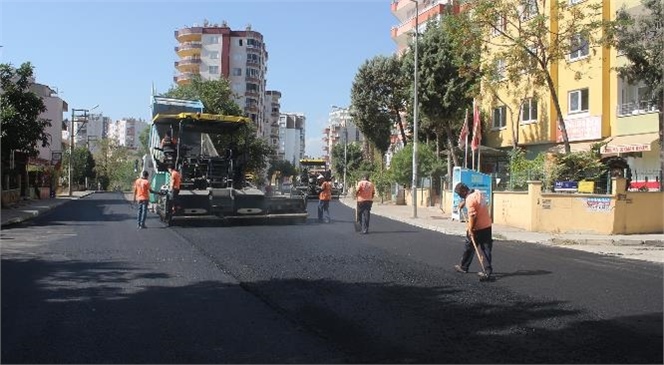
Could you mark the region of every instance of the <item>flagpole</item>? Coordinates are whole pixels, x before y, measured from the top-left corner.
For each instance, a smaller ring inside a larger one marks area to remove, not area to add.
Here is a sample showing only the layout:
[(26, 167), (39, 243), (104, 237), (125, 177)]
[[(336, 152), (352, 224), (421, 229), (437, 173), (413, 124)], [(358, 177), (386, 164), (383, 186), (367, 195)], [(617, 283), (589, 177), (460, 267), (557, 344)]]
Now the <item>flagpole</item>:
[[(463, 166), (467, 169), (467, 165), (468, 159), (467, 157), (468, 153), (468, 139), (469, 133), (466, 133), (465, 137), (464, 152), (464, 162)], [(466, 107), (464, 122), (465, 125), (468, 126), (467, 120), (468, 114), (468, 110)]]
[[(474, 142), (476, 130), (475, 125), (475, 124), (476, 102), (474, 97), (473, 99), (473, 124), (472, 122), (473, 129), (472, 127), (473, 133), (473, 140)], [(474, 149), (471, 148), (471, 157), (472, 155), (471, 162), (471, 170), (475, 170), (475, 153)]]

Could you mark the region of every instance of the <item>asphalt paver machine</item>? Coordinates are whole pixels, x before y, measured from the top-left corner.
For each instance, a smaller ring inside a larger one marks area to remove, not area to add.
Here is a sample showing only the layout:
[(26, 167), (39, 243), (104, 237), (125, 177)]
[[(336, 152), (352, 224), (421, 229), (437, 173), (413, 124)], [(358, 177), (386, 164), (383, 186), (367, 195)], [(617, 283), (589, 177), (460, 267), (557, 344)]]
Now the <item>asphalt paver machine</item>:
[[(252, 121), (247, 117), (210, 114), (195, 112), (168, 113), (158, 113), (154, 116), (150, 127), (149, 142), (150, 150), (144, 161), (144, 169), (150, 172), (151, 189), (160, 193), (151, 195), (151, 201), (161, 219), (169, 225), (178, 220), (199, 219), (222, 219), (228, 221), (242, 220), (262, 223), (271, 220), (287, 223), (300, 223), (307, 220), (306, 199), (300, 196), (268, 196), (247, 180), (246, 163), (248, 159), (248, 149), (243, 143), (242, 133), (250, 133), (248, 126)], [(181, 173), (181, 188), (178, 196), (174, 198), (167, 192), (170, 179), (168, 165), (172, 165)], [(168, 132), (172, 142), (172, 146), (164, 146), (162, 141)]]

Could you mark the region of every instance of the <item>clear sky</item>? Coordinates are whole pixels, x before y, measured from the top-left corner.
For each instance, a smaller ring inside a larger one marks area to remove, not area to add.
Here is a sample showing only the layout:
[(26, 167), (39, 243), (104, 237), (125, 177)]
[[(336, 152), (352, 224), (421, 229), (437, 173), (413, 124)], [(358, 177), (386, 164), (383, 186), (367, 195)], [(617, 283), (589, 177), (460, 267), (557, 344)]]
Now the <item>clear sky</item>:
[(390, 36), (390, 29), (398, 20), (390, 13), (390, 0), (319, 0), (299, 1), (267, 0), (186, 2), (182, 1), (98, 1), (0, 0), (1, 29), (0, 38), (0, 57), (2, 62), (17, 66), (29, 60), (34, 66), (37, 82), (54, 87), (71, 108), (90, 108), (99, 103), (99, 111), (115, 120), (125, 117), (150, 119), (150, 90), (153, 82), (158, 92), (166, 92), (173, 83), (176, 39), (173, 30), (206, 20), (220, 24), (224, 19), (233, 30), (243, 30), (250, 23), (253, 29), (263, 34), (268, 53), (267, 89), (282, 91), (281, 112), (303, 112), (306, 116), (306, 154), (316, 157), (322, 155), (322, 132), (332, 105), (347, 106), (350, 102), (350, 89), (357, 69), (365, 60), (374, 56), (392, 54), (396, 47)]

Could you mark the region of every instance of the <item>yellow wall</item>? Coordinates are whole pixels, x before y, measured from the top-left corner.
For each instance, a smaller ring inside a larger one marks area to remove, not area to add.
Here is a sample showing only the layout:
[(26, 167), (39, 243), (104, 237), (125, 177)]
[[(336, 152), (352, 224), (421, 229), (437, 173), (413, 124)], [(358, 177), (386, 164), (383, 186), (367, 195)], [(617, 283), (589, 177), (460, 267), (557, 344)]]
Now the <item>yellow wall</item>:
[(493, 192), (493, 222), (496, 224), (512, 226), (527, 230), (532, 230), (532, 218), (530, 210), (530, 198), (528, 194), (524, 192)]
[[(564, 118), (597, 117), (601, 118), (601, 135), (596, 136), (596, 140), (612, 135), (612, 127), (615, 122), (617, 99), (617, 86), (615, 66), (616, 51), (607, 47), (593, 47), (587, 57), (570, 62), (566, 59), (551, 65), (549, 70), (554, 83)], [(485, 141), (488, 146), (496, 148), (511, 146), (513, 138), (513, 123), (510, 117), (510, 109), (516, 114), (514, 119), (517, 124), (520, 101), (535, 94), (538, 98), (538, 123), (518, 126), (519, 134), (519, 144), (524, 145), (555, 142), (557, 138), (557, 113), (547, 86), (533, 89), (529, 76), (525, 75), (516, 84), (504, 81), (497, 85), (496, 96), (483, 84), (482, 109), (487, 117), (485, 121)], [(587, 113), (568, 115), (568, 91), (586, 88), (589, 90), (589, 109)], [(614, 4), (615, 0), (586, 0), (571, 7), (587, 9), (593, 5), (602, 5), (601, 16), (605, 19), (615, 18), (615, 12), (623, 2), (629, 7), (632, 2), (637, 3), (641, 0), (619, 0), (619, 4)], [(539, 6), (551, 20), (549, 26), (552, 33), (566, 28), (555, 21), (558, 8), (557, 1), (545, 2), (538, 0)], [(494, 107), (505, 104), (509, 105), (507, 109), (506, 128), (498, 130), (492, 129), (492, 112)], [(488, 67), (495, 54), (500, 48), (496, 45), (489, 45), (484, 67)], [(493, 37), (490, 42), (498, 44), (501, 42), (501, 37)], [(587, 22), (599, 20), (587, 18)]]
[(662, 233), (664, 229), (664, 192), (627, 192), (617, 196), (616, 207), (616, 216), (614, 230), (616, 234), (655, 233)]
[(650, 193), (625, 192), (626, 179), (613, 179), (612, 195), (572, 194), (542, 194), (540, 181), (530, 182), (528, 193), (502, 192), (494, 192), (494, 201), (493, 218), (495, 224), (510, 226), (533, 231), (557, 233), (618, 234), (664, 233), (664, 192)]

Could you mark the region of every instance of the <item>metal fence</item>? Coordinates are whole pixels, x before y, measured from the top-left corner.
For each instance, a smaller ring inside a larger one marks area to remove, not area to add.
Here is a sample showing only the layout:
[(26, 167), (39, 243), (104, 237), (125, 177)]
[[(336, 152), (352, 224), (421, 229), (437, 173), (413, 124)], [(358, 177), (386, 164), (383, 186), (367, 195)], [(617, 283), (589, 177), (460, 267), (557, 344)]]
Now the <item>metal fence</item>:
[[(528, 187), (528, 181), (543, 181), (543, 191), (555, 192), (552, 181), (547, 181), (547, 177), (543, 170), (531, 170), (515, 173), (505, 172), (492, 174), (495, 182), (494, 191), (527, 191)], [(661, 181), (661, 174), (660, 170), (635, 169), (637, 170), (626, 171), (621, 175), (628, 179), (628, 191), (663, 191)], [(611, 189), (612, 175), (610, 171), (607, 171), (597, 176), (588, 175), (583, 181), (594, 182), (593, 191), (594, 194), (611, 194)]]

